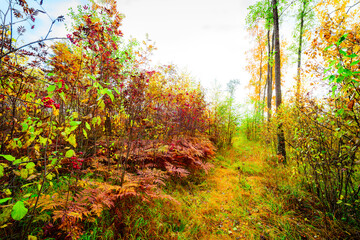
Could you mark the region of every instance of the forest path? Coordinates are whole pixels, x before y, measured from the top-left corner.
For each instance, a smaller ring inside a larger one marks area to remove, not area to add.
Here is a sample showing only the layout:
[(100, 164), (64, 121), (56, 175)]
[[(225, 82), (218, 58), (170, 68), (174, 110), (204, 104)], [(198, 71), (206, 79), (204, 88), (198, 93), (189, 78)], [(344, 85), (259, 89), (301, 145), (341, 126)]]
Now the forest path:
[(176, 198), (181, 204), (176, 215), (180, 216), (181, 221), (175, 239), (301, 239), (304, 232), (312, 235), (313, 231), (304, 219), (298, 219), (297, 215), (287, 207), (283, 192), (279, 190), (278, 184), (283, 180), (282, 174), (292, 174), (281, 169), (281, 165), (271, 166), (273, 162), (269, 160), (270, 152), (259, 144), (248, 141), (244, 136), (240, 135), (234, 139), (234, 146), (219, 153), (213, 162), (214, 167), (210, 174), (205, 177), (205, 181), (192, 185), (186, 191), (178, 189)]

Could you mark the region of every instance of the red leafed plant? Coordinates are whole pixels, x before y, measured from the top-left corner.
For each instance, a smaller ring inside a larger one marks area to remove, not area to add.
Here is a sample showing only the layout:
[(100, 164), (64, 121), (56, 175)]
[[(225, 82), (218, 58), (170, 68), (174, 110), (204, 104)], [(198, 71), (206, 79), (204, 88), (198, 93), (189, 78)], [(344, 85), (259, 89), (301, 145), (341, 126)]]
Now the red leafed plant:
[[(124, 42), (120, 28), (123, 15), (117, 12), (116, 1), (105, 1), (81, 7), (70, 14), (75, 23), (66, 41), (53, 43), (50, 47), (52, 56), (45, 55), (46, 46), (40, 41), (38, 47), (22, 48), (15, 51), (12, 47), (14, 42), (5, 25), (0, 32), (3, 37), (1, 61), (0, 94), (0, 184), (0, 198), (2, 206), (0, 214), (0, 237), (26, 239), (35, 235), (39, 238), (78, 239), (90, 228), (100, 221), (102, 230), (110, 229), (116, 238), (127, 238), (124, 223), (128, 209), (142, 202), (151, 203), (156, 197), (177, 204), (177, 200), (162, 192), (162, 188), (170, 177), (184, 179), (201, 171), (207, 172), (211, 167), (207, 160), (214, 155), (215, 148), (208, 138), (208, 109), (201, 89), (193, 83), (190, 77), (177, 71), (174, 66), (163, 66), (149, 70), (148, 55), (155, 47), (148, 41), (143, 49), (134, 41)], [(29, 7), (27, 1), (17, 1), (16, 7), (20, 7), (34, 20), (36, 10)], [(21, 13), (13, 9), (13, 14), (20, 18)], [(18, 33), (25, 34), (24, 29), (20, 28)], [(61, 22), (62, 16), (55, 21)]]

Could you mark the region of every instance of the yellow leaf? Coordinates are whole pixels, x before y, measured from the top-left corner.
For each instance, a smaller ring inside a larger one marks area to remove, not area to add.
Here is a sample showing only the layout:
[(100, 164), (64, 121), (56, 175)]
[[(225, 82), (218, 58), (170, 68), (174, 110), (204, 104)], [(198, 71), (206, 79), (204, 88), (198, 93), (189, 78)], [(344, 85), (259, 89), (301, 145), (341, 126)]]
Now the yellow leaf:
[(83, 133), (86, 139), (88, 138), (87, 133), (85, 130), (86, 129), (83, 129)]
[(67, 140), (75, 149), (77, 147), (76, 138), (74, 134), (71, 134), (69, 138)]
[(11, 194), (11, 190), (10, 189), (6, 189), (4, 193), (8, 196), (12, 195)]
[(9, 224), (5, 224), (1, 226), (0, 225), (0, 229), (3, 228), (7, 227), (8, 225)]
[(77, 112), (73, 112), (72, 115), (74, 119), (77, 119), (79, 115)]
[(56, 109), (54, 106), (53, 108), (53, 114), (54, 116), (58, 116), (59, 114), (59, 109)]
[(20, 176), (24, 179), (28, 178), (28, 170), (23, 168), (23, 169), (20, 170)]
[(47, 175), (46, 178), (47, 179), (51, 181), (55, 175), (56, 174), (51, 173)]
[(105, 104), (103, 100), (104, 99), (100, 99), (98, 102), (98, 107), (99, 105), (100, 110), (104, 110), (105, 106)]

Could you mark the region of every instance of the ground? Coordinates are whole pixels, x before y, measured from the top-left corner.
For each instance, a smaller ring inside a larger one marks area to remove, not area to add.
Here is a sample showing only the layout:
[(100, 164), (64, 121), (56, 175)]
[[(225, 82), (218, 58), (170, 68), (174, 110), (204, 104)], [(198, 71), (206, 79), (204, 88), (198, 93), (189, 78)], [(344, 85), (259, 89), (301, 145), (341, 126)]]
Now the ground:
[(137, 226), (137, 231), (134, 235), (134, 239), (258, 239), (323, 239), (327, 226), (323, 226), (323, 230), (316, 228), (316, 219), (311, 219), (311, 224), (308, 216), (314, 215), (309, 204), (309, 198), (304, 191), (300, 191), (298, 178), (294, 167), (285, 166), (277, 161), (270, 149), (258, 143), (248, 141), (245, 137), (240, 134), (234, 140), (234, 146), (221, 151), (212, 161), (214, 166), (210, 173), (194, 180), (170, 185), (165, 191), (173, 196), (180, 203), (169, 205), (162, 203), (146, 208), (146, 213), (141, 219), (148, 219), (142, 228)]

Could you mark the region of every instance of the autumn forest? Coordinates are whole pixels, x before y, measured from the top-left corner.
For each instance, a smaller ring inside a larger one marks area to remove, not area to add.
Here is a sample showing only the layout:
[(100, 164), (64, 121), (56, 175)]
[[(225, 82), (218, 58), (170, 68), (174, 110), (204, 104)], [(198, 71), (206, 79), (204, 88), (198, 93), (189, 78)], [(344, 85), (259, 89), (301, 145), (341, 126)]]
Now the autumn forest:
[[(0, 174), (0, 239), (137, 239), (360, 239), (360, 110), (359, 106), (360, 94), (360, 2), (351, 0), (257, 0), (247, 10), (246, 27), (251, 46), (246, 55), (246, 66), (238, 66), (251, 76), (247, 86), (248, 102), (245, 106), (237, 103), (236, 89), (244, 86), (241, 79), (228, 81), (225, 92), (216, 86), (210, 91), (204, 88), (192, 76), (175, 65), (154, 65), (150, 58), (157, 50), (151, 40), (126, 39), (122, 31), (124, 16), (115, 0), (91, 0), (51, 20), (47, 34), (34, 41), (26, 41), (41, 17), (47, 13), (43, 0), (6, 0), (0, 10)], [(66, 37), (49, 37), (53, 27), (64, 23), (65, 19), (71, 19)], [(292, 34), (284, 33), (286, 21), (293, 22)]]

